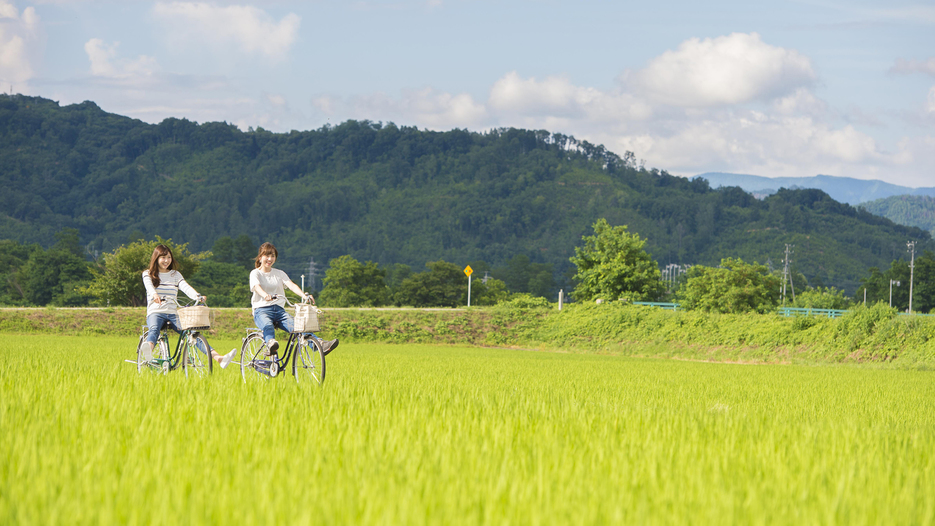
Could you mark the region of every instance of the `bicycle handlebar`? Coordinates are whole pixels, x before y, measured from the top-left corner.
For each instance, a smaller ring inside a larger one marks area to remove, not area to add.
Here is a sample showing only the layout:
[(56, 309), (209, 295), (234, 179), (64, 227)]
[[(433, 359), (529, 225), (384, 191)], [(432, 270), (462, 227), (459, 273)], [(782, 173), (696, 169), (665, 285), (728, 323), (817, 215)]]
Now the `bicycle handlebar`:
[[(300, 304), (316, 306), (316, 310), (318, 306), (311, 302), (312, 297), (311, 294), (306, 294), (304, 298), (298, 303), (294, 303), (289, 300), (287, 296), (282, 296), (275, 294), (270, 296), (272, 301), (281, 297), (289, 306), (295, 306)], [(321, 312), (319, 308), (319, 313)]]
[[(189, 303), (184, 306), (196, 306), (199, 304), (206, 306), (206, 296), (200, 294), (197, 298), (190, 303)], [(156, 295), (155, 297), (159, 299), (161, 303), (169, 301), (169, 298), (164, 297)], [(179, 304), (177, 299), (173, 300), (178, 307)]]

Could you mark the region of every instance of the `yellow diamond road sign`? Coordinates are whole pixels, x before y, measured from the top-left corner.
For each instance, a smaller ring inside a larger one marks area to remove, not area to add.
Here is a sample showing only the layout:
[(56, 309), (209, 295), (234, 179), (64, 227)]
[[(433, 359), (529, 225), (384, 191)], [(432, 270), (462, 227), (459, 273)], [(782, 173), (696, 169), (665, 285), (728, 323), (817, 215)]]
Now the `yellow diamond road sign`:
[(469, 264), (464, 270), (464, 272), (469, 278), (473, 272), (473, 269), (472, 269)]

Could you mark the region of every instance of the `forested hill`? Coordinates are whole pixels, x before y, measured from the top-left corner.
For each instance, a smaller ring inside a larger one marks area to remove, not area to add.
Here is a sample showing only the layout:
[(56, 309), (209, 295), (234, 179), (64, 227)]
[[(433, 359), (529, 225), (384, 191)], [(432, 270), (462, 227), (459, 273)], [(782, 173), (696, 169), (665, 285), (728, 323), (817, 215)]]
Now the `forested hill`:
[(889, 218), (899, 224), (916, 226), (935, 234), (935, 197), (922, 195), (898, 195), (866, 202), (858, 205), (874, 214)]
[(814, 285), (836, 285), (852, 293), (870, 266), (884, 268), (903, 255), (907, 239), (920, 240), (919, 249), (933, 249), (929, 234), (839, 203), (817, 190), (781, 191), (760, 202), (738, 188), (712, 190), (704, 180), (693, 181), (634, 166), (632, 153), (621, 157), (601, 147), (545, 131), (502, 129), (480, 134), (459, 129), (441, 133), (355, 120), (310, 131), (279, 134), (260, 129), (243, 132), (231, 124), (168, 119), (156, 125), (104, 112), (92, 102), (62, 107), (48, 99), (0, 95), (0, 174), (7, 196), (0, 201), (0, 238), (51, 245), (60, 228), (75, 227), (90, 251), (109, 251), (133, 238), (159, 236), (190, 244), (191, 250), (208, 250), (219, 237), (249, 235), (255, 242), (272, 241), (280, 248), (282, 266), (300, 268), (312, 258), (321, 263), (345, 254), (383, 264), (406, 263), (419, 272), (426, 262), (441, 259), (460, 264), (478, 262), (501, 265), (520, 254), (534, 262), (552, 264), (557, 277), (567, 275), (574, 249), (598, 218), (625, 225), (648, 240), (647, 248), (661, 265), (675, 262), (714, 265), (726, 256), (779, 264), (786, 243), (795, 244), (794, 265)]

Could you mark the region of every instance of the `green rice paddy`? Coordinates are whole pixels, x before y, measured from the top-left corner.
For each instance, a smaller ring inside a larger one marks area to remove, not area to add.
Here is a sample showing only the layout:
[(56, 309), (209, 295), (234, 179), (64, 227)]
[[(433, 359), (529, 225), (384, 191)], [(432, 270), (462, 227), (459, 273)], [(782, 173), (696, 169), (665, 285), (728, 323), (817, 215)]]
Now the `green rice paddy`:
[[(344, 344), (330, 357), (324, 386), (297, 385), (288, 374), (265, 383), (244, 385), (236, 364), (205, 379), (188, 379), (180, 372), (140, 375), (128, 362), (137, 341), (131, 337), (2, 335), (0, 344), (0, 524), (849, 524), (932, 524), (935, 517), (935, 372), (844, 366), (734, 365), (452, 346)], [(240, 344), (234, 341), (211, 341), (221, 351)]]

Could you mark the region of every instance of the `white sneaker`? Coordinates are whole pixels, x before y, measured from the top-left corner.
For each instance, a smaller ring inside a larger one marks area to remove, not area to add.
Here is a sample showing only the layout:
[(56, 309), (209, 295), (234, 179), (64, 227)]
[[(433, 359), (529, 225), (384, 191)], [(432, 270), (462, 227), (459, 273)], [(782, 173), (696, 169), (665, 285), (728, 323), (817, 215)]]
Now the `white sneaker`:
[(153, 358), (152, 352), (154, 348), (147, 343), (145, 341), (141, 346), (140, 353), (141, 351), (143, 362), (151, 362)]
[(232, 349), (229, 353), (223, 355), (219, 363), (220, 367), (223, 369), (229, 365), (233, 358), (236, 352), (236, 349)]
[(277, 340), (273, 339), (272, 339), (267, 342), (267, 346), (270, 353), (271, 354), (277, 354), (277, 352), (279, 348), (279, 344)]

